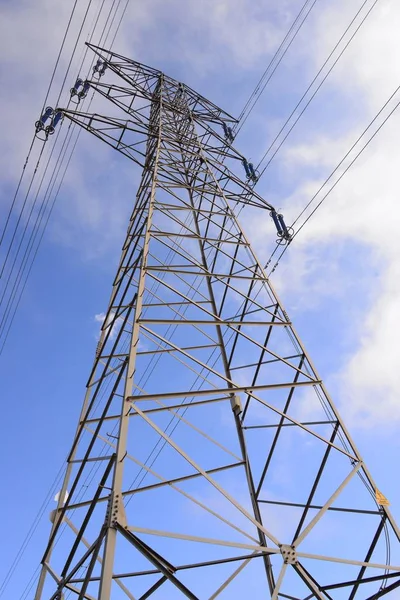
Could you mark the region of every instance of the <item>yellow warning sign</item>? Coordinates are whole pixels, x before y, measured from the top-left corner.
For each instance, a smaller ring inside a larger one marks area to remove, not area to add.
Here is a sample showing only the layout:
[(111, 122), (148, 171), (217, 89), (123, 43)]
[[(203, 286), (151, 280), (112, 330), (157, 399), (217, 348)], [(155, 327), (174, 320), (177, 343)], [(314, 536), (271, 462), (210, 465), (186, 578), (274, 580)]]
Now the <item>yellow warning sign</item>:
[(379, 505), (384, 506), (389, 506), (390, 504), (390, 503), (387, 499), (380, 491), (376, 489), (376, 500)]

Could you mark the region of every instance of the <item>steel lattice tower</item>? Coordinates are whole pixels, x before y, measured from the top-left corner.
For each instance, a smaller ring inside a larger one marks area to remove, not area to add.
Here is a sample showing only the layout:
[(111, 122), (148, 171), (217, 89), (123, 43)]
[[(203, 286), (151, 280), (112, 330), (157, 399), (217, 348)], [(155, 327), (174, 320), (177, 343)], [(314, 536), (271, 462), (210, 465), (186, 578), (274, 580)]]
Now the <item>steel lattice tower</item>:
[(35, 598), (50, 600), (72, 597), (103, 600), (247, 598), (347, 600), (398, 597), (400, 585), (399, 530), (266, 275), (236, 217), (236, 207), (246, 203), (258, 207), (263, 220), (273, 208), (231, 170), (244, 157), (224, 139), (221, 125), (236, 123), (233, 118), (198, 93), (158, 71), (114, 53), (91, 46), (107, 67), (107, 82), (92, 80), (91, 87), (121, 111), (122, 119), (67, 110), (63, 114), (139, 164), (143, 170), (94, 361), (58, 504), (52, 515), (52, 530), (42, 561), (42, 570)]

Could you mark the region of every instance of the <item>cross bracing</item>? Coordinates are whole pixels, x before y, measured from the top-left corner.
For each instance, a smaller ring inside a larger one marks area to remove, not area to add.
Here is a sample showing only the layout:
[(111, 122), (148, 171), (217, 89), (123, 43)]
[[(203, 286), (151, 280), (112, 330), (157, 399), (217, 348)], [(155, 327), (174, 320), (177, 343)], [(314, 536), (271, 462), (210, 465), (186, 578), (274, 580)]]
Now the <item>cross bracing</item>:
[(235, 123), (233, 118), (188, 87), (157, 71), (114, 53), (93, 47), (117, 83), (90, 82), (93, 88), (121, 113), (118, 117), (64, 110), (65, 116), (115, 148), (143, 169), (108, 307), (87, 384), (83, 407), (67, 464), (66, 475), (44, 554), (36, 598), (56, 599), (68, 596), (92, 599), (196, 598), (205, 599), (242, 597), (301, 600), (316, 598), (324, 600), (395, 598), (400, 586), (399, 530), (366, 467), (237, 218), (235, 208), (239, 203), (259, 207), (262, 219), (274, 208), (238, 176), (242, 155), (221, 135), (221, 123)]

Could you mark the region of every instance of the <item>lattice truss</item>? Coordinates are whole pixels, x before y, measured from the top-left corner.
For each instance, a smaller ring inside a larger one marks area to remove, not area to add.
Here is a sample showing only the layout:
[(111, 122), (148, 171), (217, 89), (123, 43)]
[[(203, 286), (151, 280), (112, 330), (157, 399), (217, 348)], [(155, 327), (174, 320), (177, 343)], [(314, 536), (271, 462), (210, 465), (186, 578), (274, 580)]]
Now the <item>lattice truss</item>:
[(137, 163), (143, 170), (87, 389), (48, 543), (36, 598), (54, 599), (71, 597), (107, 600), (250, 598), (340, 600), (398, 598), (400, 583), (399, 530), (337, 412), (236, 217), (234, 209), (244, 203), (260, 207), (260, 219), (266, 219), (271, 206), (237, 176), (242, 155), (224, 140), (221, 123), (234, 124), (234, 119), (193, 90), (158, 71), (121, 56), (92, 47), (107, 65), (107, 83), (92, 80), (91, 86), (121, 110), (120, 119), (65, 110), (65, 115)]

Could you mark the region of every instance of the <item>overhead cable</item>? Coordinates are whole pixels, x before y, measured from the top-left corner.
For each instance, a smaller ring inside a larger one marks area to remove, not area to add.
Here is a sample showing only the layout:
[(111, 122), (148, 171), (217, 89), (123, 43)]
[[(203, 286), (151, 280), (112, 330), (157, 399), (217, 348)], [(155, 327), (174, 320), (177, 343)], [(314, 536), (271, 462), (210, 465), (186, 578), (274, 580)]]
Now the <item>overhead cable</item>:
[[(258, 179), (263, 175), (282, 146), (324, 83), (366, 20), (379, 0), (374, 0), (372, 4), (355, 30), (329, 69), (322, 79), (313, 93), (273, 153), (266, 164), (261, 171)], [(349, 31), (369, 0), (365, 0), (363, 4), (359, 9), (319, 70), (278, 133), (257, 165), (256, 170), (260, 170), (261, 165), (267, 157), (271, 150), (305, 98), (322, 72)]]
[[(317, 1), (318, 0), (306, 0), (302, 8), (296, 17), (285, 37), (278, 48), (256, 86), (246, 103), (239, 116), (239, 123), (235, 125), (234, 130), (237, 135), (244, 125), (279, 65), (294, 41)], [(307, 8), (310, 2), (312, 2), (310, 7), (301, 20), (302, 14)], [(290, 33), (293, 33), (292, 37), (290, 39)], [(284, 44), (289, 40), (286, 46)]]
[[(399, 100), (379, 125), (355, 156), (313, 209), (303, 222), (295, 232), (292, 238), (292, 242), (323, 203), (366, 149), (375, 137), (395, 112), (400, 105)], [(384, 104), (375, 116), (354, 143), (310, 200), (298, 215), (293, 223), (294, 226), (313, 203), (341, 166), (375, 122), (385, 109), (400, 91), (400, 84)], [(286, 251), (290, 244), (288, 244), (282, 251), (270, 273), (274, 272), (279, 262)], [(267, 266), (271, 263), (272, 256), (275, 254), (276, 248), (268, 261)]]

